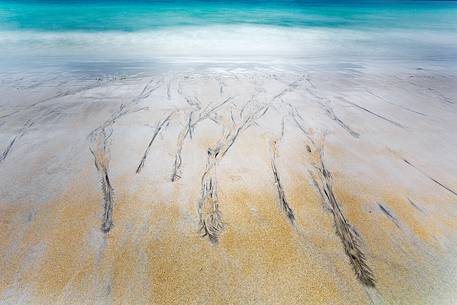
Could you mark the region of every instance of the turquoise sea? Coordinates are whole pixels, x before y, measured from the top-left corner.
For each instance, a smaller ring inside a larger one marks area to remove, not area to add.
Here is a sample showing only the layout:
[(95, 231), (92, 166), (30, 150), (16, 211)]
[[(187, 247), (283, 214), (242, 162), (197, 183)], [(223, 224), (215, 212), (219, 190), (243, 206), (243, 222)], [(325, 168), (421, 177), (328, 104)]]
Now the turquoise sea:
[(275, 1), (133, 1), (110, 0), (44, 1), (10, 1), (0, 0), (0, 53), (3, 60), (53, 58), (113, 59), (153, 59), (167, 57), (192, 58), (263, 58), (270, 57), (286, 59), (327, 58), (405, 59), (453, 61), (457, 60), (457, 1), (295, 1), (291, 0)]

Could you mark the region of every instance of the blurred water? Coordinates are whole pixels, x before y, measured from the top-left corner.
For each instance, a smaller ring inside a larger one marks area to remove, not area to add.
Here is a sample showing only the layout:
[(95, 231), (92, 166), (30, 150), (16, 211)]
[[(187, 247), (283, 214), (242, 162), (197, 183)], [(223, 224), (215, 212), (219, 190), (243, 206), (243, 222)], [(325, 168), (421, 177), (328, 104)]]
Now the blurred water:
[(0, 28), (7, 30), (68, 31), (136, 31), (179, 26), (198, 26), (220, 24), (268, 25), (288, 27), (328, 27), (360, 29), (387, 28), (450, 30), (457, 30), (457, 4), (453, 1), (274, 1), (116, 1), (80, 1), (0, 1)]
[(392, 58), (426, 60), (455, 60), (457, 53), (457, 2), (453, 1), (147, 1), (90, 1), (86, 0), (70, 1), (0, 1), (0, 54), (4, 58), (26, 58), (33, 59), (47, 57), (110, 59), (122, 58), (197, 57), (237, 57), (314, 58), (325, 57)]

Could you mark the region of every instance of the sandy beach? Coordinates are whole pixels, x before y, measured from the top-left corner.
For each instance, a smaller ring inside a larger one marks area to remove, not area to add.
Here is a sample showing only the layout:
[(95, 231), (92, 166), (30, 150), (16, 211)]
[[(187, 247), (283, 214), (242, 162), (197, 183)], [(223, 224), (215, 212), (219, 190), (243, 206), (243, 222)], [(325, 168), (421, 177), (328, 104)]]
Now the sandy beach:
[(4, 69), (0, 76), (0, 304), (457, 304), (457, 162), (457, 99), (457, 70), (445, 65), (394, 64), (381, 62), (343, 62), (336, 64), (205, 64), (165, 65), (160, 69), (107, 69), (94, 64), (92, 69)]

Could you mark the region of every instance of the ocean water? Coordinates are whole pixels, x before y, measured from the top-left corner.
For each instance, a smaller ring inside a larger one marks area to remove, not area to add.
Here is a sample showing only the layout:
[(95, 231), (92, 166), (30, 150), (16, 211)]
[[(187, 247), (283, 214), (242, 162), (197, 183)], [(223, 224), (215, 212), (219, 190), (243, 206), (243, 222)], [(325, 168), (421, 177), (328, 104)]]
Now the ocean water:
[(119, 0), (35, 1), (0, 1), (0, 60), (9, 61), (16, 59), (33, 60), (58, 58), (63, 59), (117, 60), (122, 59), (151, 60), (163, 58), (202, 58), (206, 59), (233, 58), (245, 60), (270, 58), (303, 60), (310, 59), (345, 59), (372, 60), (376, 59), (457, 61), (457, 1), (295, 1), (291, 0), (275, 1), (123, 1)]

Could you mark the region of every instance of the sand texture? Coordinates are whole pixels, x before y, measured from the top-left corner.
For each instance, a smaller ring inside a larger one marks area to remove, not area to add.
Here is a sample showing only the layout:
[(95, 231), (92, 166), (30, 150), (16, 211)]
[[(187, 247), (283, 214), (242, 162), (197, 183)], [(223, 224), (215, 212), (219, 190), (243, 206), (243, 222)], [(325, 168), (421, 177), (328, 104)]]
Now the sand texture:
[(114, 69), (106, 72), (81, 73), (72, 69), (0, 72), (0, 304), (382, 304), (457, 304), (457, 74), (446, 67), (407, 65), (371, 65), (346, 63), (332, 66), (318, 65), (211, 65), (138, 71)]

